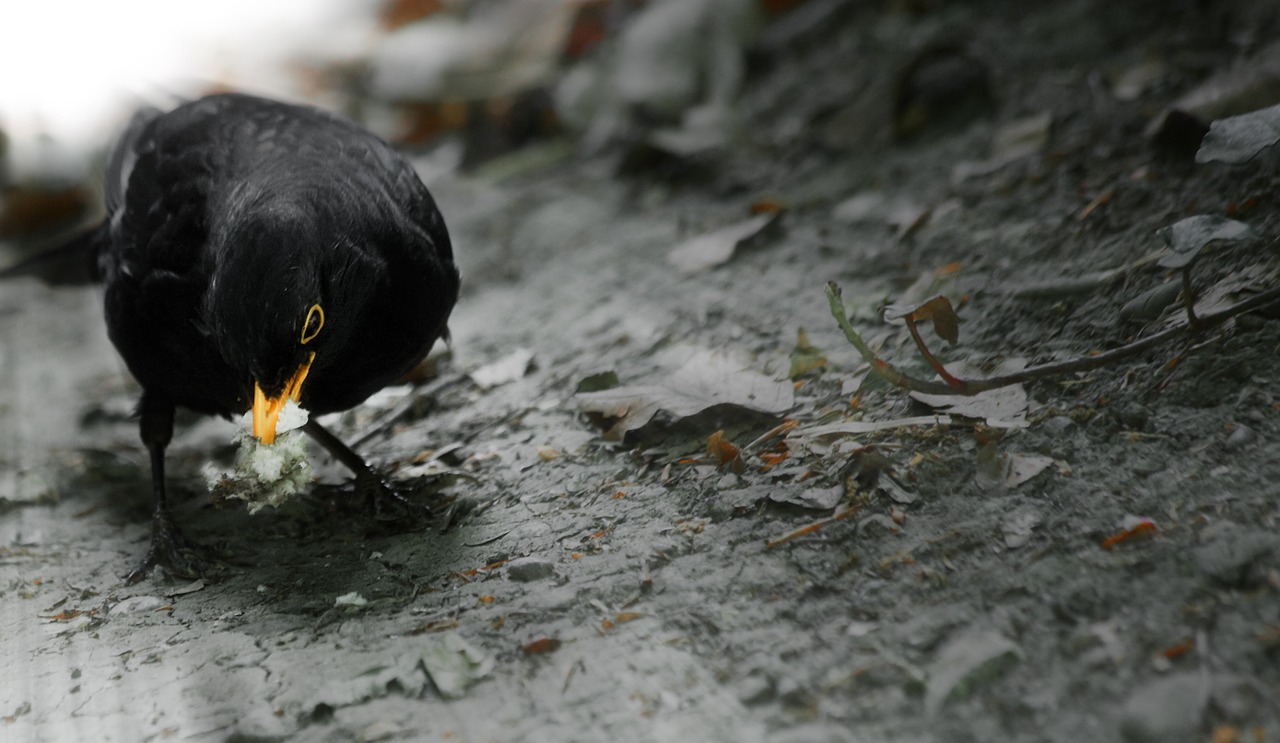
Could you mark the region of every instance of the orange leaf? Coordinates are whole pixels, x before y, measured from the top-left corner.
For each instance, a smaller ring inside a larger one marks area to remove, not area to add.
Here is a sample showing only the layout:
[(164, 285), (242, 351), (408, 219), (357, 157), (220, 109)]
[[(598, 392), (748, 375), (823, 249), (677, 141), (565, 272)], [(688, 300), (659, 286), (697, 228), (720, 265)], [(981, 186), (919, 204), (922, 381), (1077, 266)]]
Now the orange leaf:
[(526, 655), (543, 654), (553, 652), (558, 649), (562, 644), (559, 639), (548, 637), (544, 637), (532, 641), (522, 646), (521, 650)]
[(751, 203), (750, 210), (751, 215), (768, 214), (772, 214), (786, 211), (786, 207), (781, 201), (770, 198), (763, 198)]
[(620, 612), (614, 617), (615, 621), (619, 624), (631, 621), (646, 616), (642, 613), (638, 612)]
[(1100, 207), (1110, 202), (1114, 195), (1114, 191), (1107, 191), (1096, 197), (1085, 206), (1077, 216), (1077, 221), (1084, 221), (1096, 210)]
[(1152, 535), (1157, 529), (1154, 523), (1150, 521), (1143, 521), (1131, 528), (1109, 537), (1102, 542), (1102, 548), (1109, 550), (1119, 543), (1133, 538), (1140, 535)]
[(444, 8), (441, 0), (393, 0), (384, 4), (379, 15), (380, 25), (387, 31), (393, 30), (438, 13)]
[(708, 437), (706, 455), (717, 463), (717, 466), (723, 468), (728, 466), (737, 472), (742, 472), (743, 466), (739, 449), (723, 437), (723, 430), (715, 432)]
[(1163, 656), (1171, 660), (1175, 659), (1185, 654), (1193, 649), (1194, 645), (1193, 641), (1187, 640), (1165, 648), (1162, 652)]
[(491, 604), (495, 602), (495, 597), (491, 595), (482, 595), (478, 597), (479, 601), (484, 604)]
[(959, 320), (949, 299), (942, 295), (938, 295), (918, 307), (908, 315), (911, 320), (917, 322), (932, 320), (935, 332), (939, 337), (953, 345), (958, 342), (958, 330)]

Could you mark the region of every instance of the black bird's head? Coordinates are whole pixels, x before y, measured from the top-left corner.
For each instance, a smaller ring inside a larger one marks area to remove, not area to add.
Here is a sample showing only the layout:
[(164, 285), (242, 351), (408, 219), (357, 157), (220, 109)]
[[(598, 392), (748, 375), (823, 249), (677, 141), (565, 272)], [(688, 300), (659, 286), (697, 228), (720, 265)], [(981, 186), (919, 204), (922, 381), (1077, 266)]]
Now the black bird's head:
[(267, 445), (274, 441), (279, 416), (288, 401), (302, 402), (305, 382), (343, 350), (360, 309), (360, 302), (344, 286), (371, 284), (349, 250), (345, 250), (341, 239), (325, 233), (320, 220), (303, 208), (279, 204), (255, 209), (232, 222), (213, 257), (212, 278), (204, 303), (204, 325), (226, 362), (251, 386), (254, 435)]

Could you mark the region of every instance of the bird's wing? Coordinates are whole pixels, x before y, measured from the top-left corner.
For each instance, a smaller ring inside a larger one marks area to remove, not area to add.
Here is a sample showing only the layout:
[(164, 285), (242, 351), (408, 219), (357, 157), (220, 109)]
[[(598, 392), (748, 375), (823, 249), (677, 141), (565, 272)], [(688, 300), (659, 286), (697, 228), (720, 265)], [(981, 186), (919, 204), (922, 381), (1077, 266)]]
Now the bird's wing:
[(105, 182), (108, 217), (105, 227), (107, 235), (99, 263), (105, 279), (121, 274), (157, 279), (166, 276), (186, 276), (198, 270), (206, 235), (205, 205), (226, 153), (217, 136), (219, 105), (198, 100), (164, 114), (149, 108), (136, 115), (110, 154)]
[(125, 131), (112, 148), (109, 155), (104, 180), (104, 185), (106, 208), (109, 214), (117, 211), (125, 202), (129, 180), (137, 160), (139, 141), (149, 124), (163, 112), (153, 107), (145, 107), (135, 113)]

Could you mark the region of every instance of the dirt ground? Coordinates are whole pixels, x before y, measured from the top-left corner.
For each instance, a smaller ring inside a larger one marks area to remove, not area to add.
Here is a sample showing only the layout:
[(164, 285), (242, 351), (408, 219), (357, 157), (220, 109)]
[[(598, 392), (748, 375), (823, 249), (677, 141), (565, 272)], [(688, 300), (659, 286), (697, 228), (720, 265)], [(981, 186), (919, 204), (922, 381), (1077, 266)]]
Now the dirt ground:
[[(10, 280), (0, 294), (0, 647), (0, 739), (10, 741), (767, 741), (774, 743), (881, 741), (1280, 742), (1280, 329), (1275, 313), (1242, 316), (1210, 333), (1100, 369), (1028, 384), (1003, 422), (944, 412), (875, 381), (830, 316), (823, 284), (839, 282), (856, 325), (892, 361), (928, 377), (904, 327), (881, 321), (879, 306), (944, 293), (959, 304), (960, 343), (929, 342), (948, 363), (1047, 362), (1109, 349), (1183, 319), (1179, 308), (1135, 315), (1132, 300), (1179, 277), (1149, 261), (1105, 280), (1082, 280), (1141, 261), (1163, 246), (1155, 231), (1196, 213), (1235, 217), (1259, 237), (1217, 249), (1196, 263), (1197, 288), (1239, 294), (1276, 285), (1280, 177), (1274, 152), (1239, 166), (1194, 163), (1182, 136), (1147, 131), (1171, 103), (1219, 74), (1245, 80), (1280, 21), (1271, 2), (902, 3), (877, 8), (815, 0), (761, 37), (735, 108), (749, 125), (732, 147), (680, 158), (638, 145), (579, 156), (555, 139), (463, 173), (445, 166), (447, 148), (418, 159), (450, 227), (466, 285), (436, 377), (386, 391), (333, 425), (404, 489), (442, 513), (428, 529), (388, 529), (349, 511), (345, 473), (315, 454), (321, 482), (295, 502), (250, 516), (239, 503), (211, 503), (200, 467), (231, 456), (232, 423), (182, 416), (169, 460), (179, 519), (193, 537), (229, 548), (236, 572), (221, 582), (171, 580), (161, 572), (132, 587), (120, 579), (146, 551), (149, 474), (130, 411), (137, 391), (104, 335), (99, 290)], [(621, 441), (609, 440), (579, 385), (608, 371), (627, 392), (668, 408)], [(670, 251), (778, 203), (787, 211), (717, 264), (680, 270)], [(701, 413), (670, 413), (681, 368), (701, 373)], [(715, 431), (740, 448), (740, 467), (706, 451)], [(943, 50), (933, 68), (902, 75), (932, 42)], [(745, 411), (766, 392), (786, 399), (777, 410)], [(1031, 132), (1026, 150), (1008, 143), (1012, 124)], [(1008, 468), (1038, 463), (1043, 470), (1021, 483)], [(860, 433), (858, 422), (914, 420)], [(801, 327), (815, 351), (793, 357)]]

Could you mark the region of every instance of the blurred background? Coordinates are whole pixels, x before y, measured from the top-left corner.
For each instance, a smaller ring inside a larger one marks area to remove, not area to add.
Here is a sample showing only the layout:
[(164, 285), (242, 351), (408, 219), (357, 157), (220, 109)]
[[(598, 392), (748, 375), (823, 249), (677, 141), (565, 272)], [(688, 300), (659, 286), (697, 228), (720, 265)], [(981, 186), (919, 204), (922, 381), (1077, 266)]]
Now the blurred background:
[[(412, 154), (435, 153), (423, 169), (471, 167), (535, 141), (571, 137), (575, 147), (593, 151), (630, 136), (638, 127), (659, 133), (655, 142), (684, 154), (723, 143), (732, 119), (730, 106), (742, 81), (747, 48), (767, 24), (804, 4), (801, 0), (287, 0), (272, 2), (240, 0), (195, 4), (145, 0), (111, 2), (15, 3), (6, 8), (0, 50), (0, 240), (18, 246), (37, 244), (90, 217), (98, 207), (97, 181), (111, 141), (140, 104), (170, 108), (182, 98), (231, 89), (308, 103), (346, 113)], [(853, 3), (818, 1), (830, 11)]]
[[(408, 153), (429, 185), (442, 174), (488, 168), (505, 177), (573, 156), (608, 153), (618, 173), (683, 178), (722, 163), (724, 153), (749, 154), (775, 170), (838, 158), (848, 164), (916, 143), (952, 138), (943, 162), (972, 161), (970, 170), (950, 175), (957, 182), (1035, 153), (1095, 147), (1101, 134), (1136, 134), (1166, 154), (1189, 164), (1210, 121), (1280, 102), (1280, 46), (1273, 39), (1279, 13), (1270, 3), (1136, 0), (1127, 4), (1072, 0), (1030, 9), (1020, 2), (923, 0), (228, 0), (217, 3), (177, 4), (160, 0), (11, 2), (0, 27), (0, 266), (53, 242), (98, 213), (100, 172), (111, 142), (140, 104), (169, 108), (183, 98), (232, 89), (325, 107), (351, 116)], [(1081, 123), (1078, 110), (1088, 110), (1106, 124)], [(840, 188), (822, 187), (825, 197), (840, 197)]]

